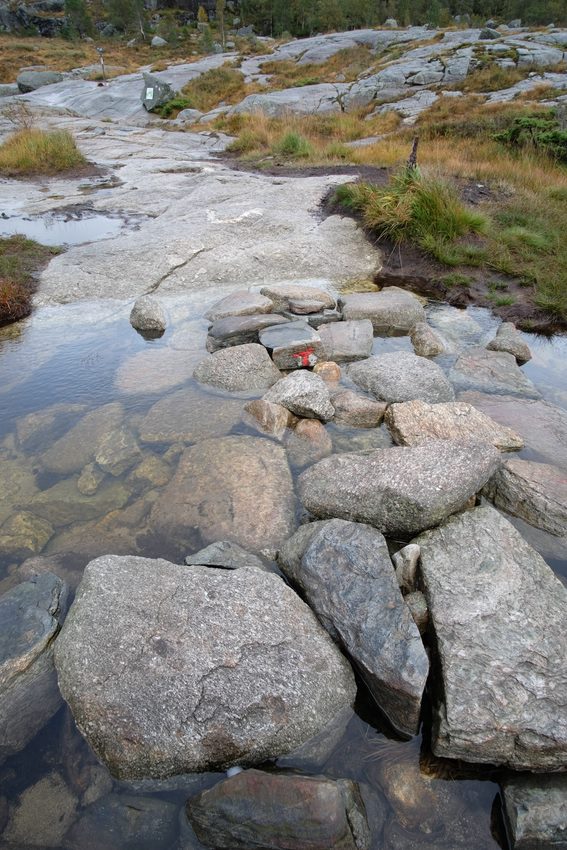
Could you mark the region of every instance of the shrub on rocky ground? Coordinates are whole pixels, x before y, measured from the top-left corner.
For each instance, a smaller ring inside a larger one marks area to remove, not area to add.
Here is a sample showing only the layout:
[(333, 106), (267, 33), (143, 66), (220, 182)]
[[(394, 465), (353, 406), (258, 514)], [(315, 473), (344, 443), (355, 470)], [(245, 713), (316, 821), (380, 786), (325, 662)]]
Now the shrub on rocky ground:
[(66, 130), (45, 131), (34, 127), (18, 131), (9, 137), (0, 147), (0, 174), (7, 176), (14, 176), (30, 174), (52, 174), (65, 172), (86, 164), (86, 160), (78, 148), (72, 135)]

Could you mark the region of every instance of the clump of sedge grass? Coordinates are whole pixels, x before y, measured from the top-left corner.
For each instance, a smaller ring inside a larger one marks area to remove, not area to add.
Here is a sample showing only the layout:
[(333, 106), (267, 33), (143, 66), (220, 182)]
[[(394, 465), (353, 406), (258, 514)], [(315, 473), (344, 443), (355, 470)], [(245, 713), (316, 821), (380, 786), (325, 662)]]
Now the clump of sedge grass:
[(86, 164), (86, 160), (77, 147), (73, 136), (66, 130), (45, 131), (34, 127), (19, 130), (7, 139), (0, 147), (0, 175), (13, 176), (32, 174), (56, 174), (65, 172)]
[(312, 154), (313, 150), (311, 145), (305, 137), (294, 131), (290, 131), (283, 136), (273, 147), (273, 153), (295, 158), (307, 158)]

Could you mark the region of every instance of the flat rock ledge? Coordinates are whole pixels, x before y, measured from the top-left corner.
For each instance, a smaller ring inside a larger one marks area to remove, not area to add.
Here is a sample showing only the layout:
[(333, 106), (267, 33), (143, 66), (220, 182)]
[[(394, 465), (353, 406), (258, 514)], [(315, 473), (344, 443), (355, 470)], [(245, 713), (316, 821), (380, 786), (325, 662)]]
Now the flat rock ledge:
[(439, 702), (434, 710), (433, 751), (438, 756), (538, 772), (565, 770), (567, 750), (567, 661), (564, 642), (567, 626), (567, 590), (540, 556), (496, 509), (486, 506), (466, 512), (419, 536), (414, 542), (421, 547), (421, 575), (436, 641), (442, 679)]
[(302, 594), (332, 637), (342, 646), (358, 669), (377, 704), (397, 731), (403, 735), (415, 735), (418, 730), (422, 697), (429, 670), (429, 662), (416, 625), (400, 591), (385, 539), (380, 532), (367, 525), (337, 519), (305, 525), (280, 549), (278, 561), (283, 571), (300, 589)]
[(249, 765), (292, 752), (330, 725), (353, 702), (356, 690), (351, 668), (305, 603), (277, 576), (249, 567), (233, 570), (179, 566), (163, 560), (107, 555), (89, 563), (54, 652), (60, 688), (83, 735), (114, 776), (123, 779), (160, 778), (183, 773), (225, 769), (234, 765)]
[(347, 453), (326, 458), (301, 474), (298, 484), (300, 499), (307, 510), (317, 518), (340, 518), (372, 525), (384, 534), (407, 536), (437, 525), (451, 514), (464, 508), (471, 497), (478, 493), (500, 466), (500, 454), (496, 449), (484, 443), (448, 441), (431, 441), (416, 447), (397, 447), (376, 450), (365, 454)]

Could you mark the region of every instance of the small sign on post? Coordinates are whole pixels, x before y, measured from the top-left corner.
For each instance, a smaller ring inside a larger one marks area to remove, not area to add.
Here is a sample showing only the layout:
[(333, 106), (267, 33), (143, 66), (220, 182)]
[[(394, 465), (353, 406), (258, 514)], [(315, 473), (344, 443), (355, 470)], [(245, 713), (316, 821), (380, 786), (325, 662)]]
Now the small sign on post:
[(99, 55), (102, 73), (102, 77), (103, 85), (106, 81), (105, 75), (104, 54), (104, 48), (100, 47), (97, 47), (96, 50)]

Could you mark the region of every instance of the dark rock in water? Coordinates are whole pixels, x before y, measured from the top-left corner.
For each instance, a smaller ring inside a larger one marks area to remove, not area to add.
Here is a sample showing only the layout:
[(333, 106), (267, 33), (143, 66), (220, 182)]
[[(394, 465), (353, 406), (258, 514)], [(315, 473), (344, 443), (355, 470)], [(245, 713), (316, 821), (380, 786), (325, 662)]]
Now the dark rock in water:
[(59, 684), (78, 725), (96, 753), (116, 777), (127, 779), (157, 777), (257, 763), (292, 751), (325, 728), (353, 702), (356, 684), (349, 666), (310, 610), (280, 578), (252, 567), (233, 570), (185, 567), (160, 560), (108, 555), (89, 563), (55, 650)]
[(564, 472), (547, 464), (537, 463), (516, 459), (505, 462), (483, 490), (483, 494), (499, 508), (522, 519), (532, 525), (560, 537), (567, 537), (567, 479)]
[(505, 765), (517, 770), (543, 771), (564, 770), (567, 750), (567, 662), (563, 638), (567, 629), (567, 591), (542, 558), (530, 547), (508, 521), (491, 507), (480, 507), (447, 520), (443, 525), (421, 535), (414, 541), (421, 546), (421, 574), (440, 661), (442, 682), (434, 714), (433, 747), (435, 755), (467, 761)]
[(373, 342), (373, 332), (372, 323), (368, 320), (353, 320), (326, 324), (321, 327), (319, 332), (323, 345), (326, 358), (339, 363), (344, 362), (351, 362), (368, 358), (371, 354)]
[(320, 335), (306, 322), (302, 320), (288, 322), (284, 325), (270, 327), (260, 332), (259, 337), (260, 343), (270, 351), (275, 365), (281, 369), (297, 369), (315, 365), (318, 359), (325, 356)]
[(148, 112), (153, 112), (172, 99), (176, 94), (170, 84), (160, 79), (153, 75), (143, 72), (144, 86), (141, 96), (141, 100), (143, 105)]
[(64, 78), (63, 74), (52, 71), (24, 71), (19, 72), (17, 79), (17, 84), (20, 92), (27, 93), (34, 91), (44, 86), (51, 85), (61, 82)]
[(334, 309), (336, 305), (334, 297), (324, 290), (319, 288), (294, 284), (282, 285), (266, 286), (261, 289), (261, 294), (270, 299), (274, 306), (274, 310), (278, 312), (290, 309), (290, 301), (300, 302), (303, 301), (316, 301), (323, 305), (324, 309)]
[(53, 663), (53, 644), (66, 610), (67, 598), (67, 585), (51, 573), (44, 573), (15, 587), (0, 598), (0, 620), (2, 627), (0, 634), (0, 761), (24, 748), (44, 725), (48, 722), (62, 704)]
[(378, 292), (370, 292), (354, 293), (343, 296), (340, 300), (342, 305), (344, 320), (351, 320), (369, 319), (373, 323), (374, 332), (380, 334), (391, 334), (406, 333), (410, 331), (416, 323), (425, 321), (425, 313), (421, 302), (412, 294), (398, 287), (386, 287)]
[(40, 553), (54, 534), (54, 530), (50, 523), (43, 519), (25, 511), (20, 511), (11, 515), (0, 527), (0, 557), (8, 555), (14, 559), (20, 560), (28, 558)]
[(511, 353), (490, 351), (483, 348), (471, 348), (460, 355), (450, 373), (450, 378), (458, 390), (475, 390), (492, 394), (512, 395), (533, 398), (541, 398), (540, 393), (517, 365), (516, 359)]
[(301, 474), (298, 484), (300, 498), (305, 508), (318, 518), (336, 517), (373, 525), (385, 534), (406, 536), (436, 525), (451, 514), (464, 508), (472, 496), (479, 492), (500, 465), (500, 452), (486, 444), (445, 441), (431, 441), (418, 447), (379, 449), (366, 454), (346, 453), (326, 458)]
[(162, 398), (151, 407), (139, 426), (140, 438), (143, 443), (166, 443), (187, 442), (196, 443), (208, 439), (227, 435), (240, 419), (242, 407), (242, 401), (235, 399), (221, 398), (194, 385), (179, 390)]
[(332, 780), (326, 777), (268, 773), (255, 770), (247, 770), (222, 781), (187, 802), (187, 815), (201, 843), (216, 850), (286, 850), (367, 850), (370, 845), (370, 836), (363, 804), (357, 784), (349, 780)]
[(264, 395), (263, 400), (281, 405), (297, 416), (304, 418), (315, 418), (326, 422), (331, 420), (334, 415), (334, 408), (330, 400), (330, 394), (328, 386), (318, 375), (302, 369), (280, 380)]
[(331, 394), (331, 401), (335, 409), (334, 423), (348, 425), (359, 428), (374, 428), (379, 426), (383, 419), (388, 405), (341, 387)]
[(29, 848), (61, 847), (66, 832), (73, 823), (77, 815), (78, 801), (76, 796), (67, 785), (62, 775), (54, 771), (25, 789), (12, 809), (8, 824), (2, 835), (7, 844), (1, 843), (0, 847), (12, 850), (23, 850)]
[(206, 344), (207, 350), (211, 353), (222, 348), (249, 343), (258, 343), (260, 332), (267, 328), (284, 324), (288, 322), (284, 317), (265, 313), (240, 316), (232, 316), (214, 321), (209, 330)]
[(503, 322), (498, 328), (495, 338), (489, 342), (486, 348), (489, 350), (506, 352), (513, 355), (516, 359), (518, 363), (524, 363), (530, 360), (532, 355), (528, 345), (523, 339), (522, 336), (513, 323), (507, 322)]
[(278, 440), (282, 439), (288, 428), (290, 428), (295, 419), (292, 413), (281, 405), (260, 399), (257, 399), (245, 404), (242, 416), (244, 423), (254, 430), (272, 437)]
[(251, 343), (220, 350), (204, 359), (197, 367), (194, 372), (194, 376), (200, 383), (209, 385), (231, 392), (265, 390), (280, 379), (281, 374), (262, 345)]
[(548, 775), (546, 776), (519, 776), (506, 779), (503, 784), (502, 793), (505, 817), (512, 850), (538, 850), (543, 847), (547, 850), (564, 850), (567, 846), (567, 775)]
[(130, 314), (130, 324), (137, 330), (144, 332), (152, 332), (158, 334), (163, 334), (166, 328), (167, 324), (165, 313), (159, 301), (151, 296), (146, 295), (137, 299)]
[(377, 357), (374, 356), (348, 367), (348, 376), (363, 389), (373, 394), (376, 398), (390, 403), (410, 401), (417, 399), (432, 403), (449, 402), (454, 400), (454, 390), (442, 369), (435, 363), (425, 358), (417, 356), (409, 352), (400, 351), (387, 353)]
[(287, 437), (285, 442), (288, 459), (293, 466), (300, 467), (316, 462), (331, 454), (333, 447), (331, 437), (324, 425), (316, 419), (301, 419)]
[(88, 413), (84, 416), (49, 448), (41, 457), (41, 463), (46, 470), (63, 475), (68, 475), (74, 472), (80, 472), (94, 457), (100, 443), (107, 434), (119, 427), (124, 417), (124, 407), (119, 403), (110, 403)]
[(128, 848), (139, 850), (170, 850), (177, 835), (178, 821), (178, 808), (176, 804), (162, 799), (124, 794), (109, 794), (83, 810), (80, 817), (67, 834), (64, 844), (65, 850), (121, 850)]
[(212, 322), (229, 317), (238, 317), (248, 315), (273, 313), (273, 304), (271, 300), (263, 295), (245, 290), (240, 290), (232, 293), (213, 305), (204, 315), (205, 318)]
[(269, 546), (278, 547), (295, 529), (293, 484), (284, 449), (270, 440), (244, 436), (231, 436), (223, 438), (204, 441), (184, 451), (174, 477), (162, 492), (152, 508), (150, 523), (154, 530), (185, 546), (193, 544), (195, 532), (205, 544), (226, 540), (234, 542), (256, 553)]
[(257, 556), (246, 551), (241, 547), (234, 543), (229, 541), (222, 541), (214, 543), (194, 554), (185, 558), (185, 564), (190, 565), (201, 565), (215, 567), (220, 567), (226, 569), (237, 569), (248, 566), (253, 566), (261, 570), (269, 571), (263, 562)]
[(301, 530), (280, 549), (278, 560), (283, 571), (300, 587), (302, 594), (332, 637), (341, 645), (357, 667), (370, 692), (395, 729), (405, 735), (414, 735), (418, 730), (421, 701), (429, 669), (429, 663), (418, 630), (402, 597), (384, 537), (372, 527), (358, 523), (333, 520), (316, 524), (312, 533)]
[(26, 452), (35, 452), (54, 442), (64, 429), (69, 429), (86, 410), (87, 406), (83, 404), (74, 404), (58, 403), (26, 415), (16, 420), (16, 433), (19, 446)]

